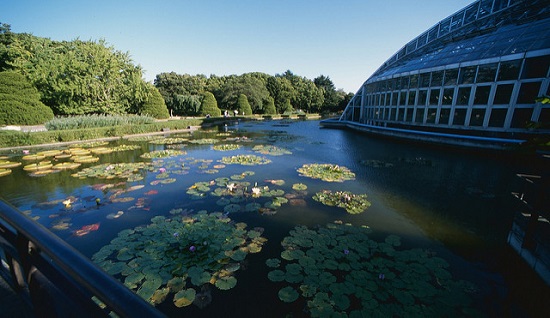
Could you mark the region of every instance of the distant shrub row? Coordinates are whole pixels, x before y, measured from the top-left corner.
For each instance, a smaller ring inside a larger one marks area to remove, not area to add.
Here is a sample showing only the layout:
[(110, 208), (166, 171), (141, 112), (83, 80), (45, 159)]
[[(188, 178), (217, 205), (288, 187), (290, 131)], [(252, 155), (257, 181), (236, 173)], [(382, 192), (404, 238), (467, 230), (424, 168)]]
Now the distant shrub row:
[(62, 130), (56, 130), (40, 132), (1, 131), (0, 132), (0, 148), (44, 144), (82, 140), (95, 139), (109, 137), (117, 137), (126, 135), (146, 133), (159, 132), (167, 129), (174, 130), (187, 128), (189, 126), (198, 126), (204, 122), (201, 118), (193, 119), (171, 120), (163, 122), (157, 122), (145, 124), (131, 124), (82, 129)]
[(107, 127), (113, 126), (136, 125), (150, 124), (155, 122), (154, 118), (150, 116), (128, 115), (99, 115), (93, 114), (91, 115), (83, 115), (67, 117), (57, 117), (45, 123), (46, 128), (50, 131), (53, 130), (67, 130), (88, 128)]

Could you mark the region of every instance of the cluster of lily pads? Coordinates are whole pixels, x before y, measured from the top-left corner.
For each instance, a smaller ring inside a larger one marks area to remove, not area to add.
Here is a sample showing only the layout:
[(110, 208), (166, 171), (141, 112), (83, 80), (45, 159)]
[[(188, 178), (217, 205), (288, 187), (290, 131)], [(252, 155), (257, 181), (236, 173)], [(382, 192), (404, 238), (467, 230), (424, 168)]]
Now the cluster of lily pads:
[[(247, 177), (256, 174), (252, 171), (245, 171), (244, 173), (232, 175), (230, 178), (224, 177), (220, 177), (210, 181), (203, 181), (195, 183), (187, 189), (187, 193), (195, 200), (202, 199), (210, 197), (217, 198), (216, 204), (223, 207), (225, 214), (240, 212), (259, 212), (260, 214), (269, 215), (275, 214), (277, 209), (288, 202), (295, 203), (299, 201), (297, 193), (285, 193), (285, 191), (277, 187), (285, 184), (284, 180), (265, 180), (260, 184), (255, 181), (253, 186), (251, 182), (242, 180)], [(292, 187), (304, 191), (308, 187), (302, 184), (296, 184)]]
[(242, 147), (241, 145), (233, 144), (223, 144), (219, 145), (215, 145), (213, 146), (213, 150), (220, 151), (231, 151), (240, 149)]
[(178, 216), (178, 211), (174, 211), (172, 218), (154, 217), (148, 226), (121, 231), (116, 238), (93, 255), (92, 260), (109, 273), (120, 278), (126, 286), (154, 305), (161, 304), (171, 293), (173, 302), (178, 308), (194, 304), (202, 308), (212, 299), (208, 286), (212, 285), (221, 290), (227, 290), (232, 288), (238, 283), (234, 273), (241, 268), (241, 263), (249, 253), (259, 253), (267, 239), (262, 237), (263, 229), (259, 228), (248, 230), (246, 223), (235, 223), (220, 213), (208, 213), (202, 210), (191, 216)]
[(142, 158), (151, 159), (164, 158), (177, 156), (186, 154), (186, 152), (179, 150), (167, 149), (165, 150), (158, 150), (145, 153), (140, 156)]
[(342, 182), (348, 180), (354, 180), (356, 175), (346, 167), (333, 164), (304, 164), (301, 168), (297, 169), (301, 176), (304, 176), (329, 182)]
[(149, 163), (141, 162), (136, 162), (134, 163), (123, 163), (113, 164), (107, 163), (94, 166), (86, 168), (72, 175), (73, 177), (82, 178), (80, 179), (89, 178), (112, 179), (118, 178), (121, 179), (126, 179), (128, 182), (141, 180), (144, 178), (142, 174), (139, 174), (140, 170), (147, 168), (149, 165)]
[(334, 206), (346, 209), (347, 212), (351, 214), (358, 214), (364, 212), (371, 204), (367, 199), (367, 194), (354, 194), (348, 191), (339, 191), (333, 192), (329, 190), (323, 190), (323, 191), (316, 193), (313, 197), (314, 200), (328, 206)]
[(283, 155), (292, 154), (292, 152), (284, 148), (279, 147), (271, 145), (255, 145), (252, 150), (258, 153), (260, 153), (266, 155), (279, 156)]
[(223, 157), (219, 162), (226, 164), (231, 164), (250, 165), (248, 166), (257, 165), (262, 165), (266, 164), (271, 163), (271, 160), (265, 157), (258, 156), (254, 155), (234, 155), (236, 156), (227, 157)]
[(476, 311), (471, 306), (471, 294), (477, 288), (469, 282), (454, 279), (448, 270), (448, 263), (425, 250), (419, 249), (399, 249), (401, 238), (390, 234), (382, 243), (369, 238), (371, 231), (368, 227), (357, 227), (339, 222), (314, 230), (303, 226), (297, 226), (282, 242), (283, 250), (278, 258), (267, 259), (266, 265), (273, 269), (268, 274), (268, 279), (281, 285), (278, 295), (283, 302), (291, 303), (301, 298), (305, 303), (311, 317), (404, 317), (408, 316), (423, 317), (466, 316), (475, 315)]

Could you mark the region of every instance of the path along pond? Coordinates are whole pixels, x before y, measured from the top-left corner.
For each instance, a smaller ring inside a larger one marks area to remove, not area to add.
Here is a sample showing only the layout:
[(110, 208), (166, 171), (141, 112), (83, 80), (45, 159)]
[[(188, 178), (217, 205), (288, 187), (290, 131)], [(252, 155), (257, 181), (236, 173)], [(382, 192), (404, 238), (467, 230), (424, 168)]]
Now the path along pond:
[(22, 164), (11, 168), (11, 173), (0, 178), (1, 196), (84, 254), (169, 316), (216, 317), (365, 317), (508, 316), (529, 317), (548, 310), (548, 287), (506, 243), (518, 207), (510, 193), (521, 188), (515, 173), (537, 173), (536, 159), (491, 153), (471, 153), (384, 140), (349, 131), (320, 129), (318, 121), (270, 121), (262, 122), (231, 122), (227, 125), (176, 135), (145, 137), (107, 143), (81, 144), (53, 151), (12, 154), (0, 161)]

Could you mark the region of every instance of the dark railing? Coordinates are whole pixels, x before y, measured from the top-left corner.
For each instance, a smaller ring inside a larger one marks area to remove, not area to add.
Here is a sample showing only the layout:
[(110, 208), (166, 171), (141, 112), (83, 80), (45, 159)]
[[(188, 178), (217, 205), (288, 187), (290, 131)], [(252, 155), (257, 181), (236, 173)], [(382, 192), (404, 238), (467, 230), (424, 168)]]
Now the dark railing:
[(36, 317), (105, 317), (114, 313), (120, 317), (164, 317), (163, 314), (111, 276), (106, 273), (70, 245), (4, 201), (0, 200), (0, 254), (2, 263), (0, 274), (29, 305)]

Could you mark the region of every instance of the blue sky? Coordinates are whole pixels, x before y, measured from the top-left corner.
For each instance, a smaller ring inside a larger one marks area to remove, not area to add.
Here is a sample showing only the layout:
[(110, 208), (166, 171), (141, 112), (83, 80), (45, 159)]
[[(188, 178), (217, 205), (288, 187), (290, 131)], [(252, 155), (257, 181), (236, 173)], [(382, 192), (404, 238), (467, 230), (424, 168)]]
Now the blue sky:
[(341, 88), (348, 92), (356, 92), (365, 80), (386, 60), (406, 43), (444, 18), (469, 4), (473, 0), (343, 0), (192, 0), (97, 0), (93, 1), (29, 0), (0, 0), (0, 22), (10, 24), (13, 32), (28, 33), (57, 40), (95, 40), (104, 39), (117, 50), (130, 53), (134, 63), (142, 65), (147, 80), (152, 81), (158, 73), (173, 71), (180, 74), (224, 75), (262, 72), (273, 75), (290, 70), (295, 74), (312, 79), (322, 74), (331, 78), (337, 88)]

